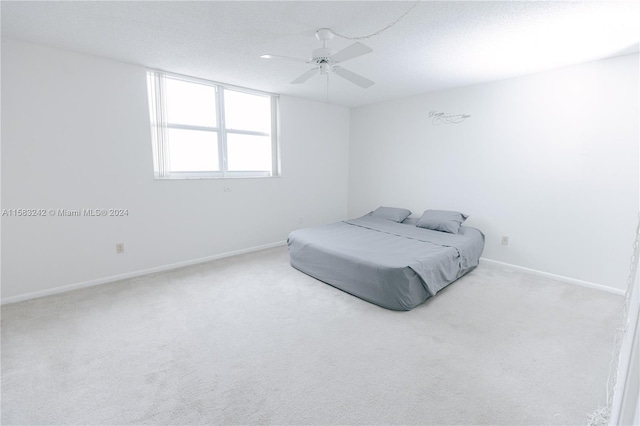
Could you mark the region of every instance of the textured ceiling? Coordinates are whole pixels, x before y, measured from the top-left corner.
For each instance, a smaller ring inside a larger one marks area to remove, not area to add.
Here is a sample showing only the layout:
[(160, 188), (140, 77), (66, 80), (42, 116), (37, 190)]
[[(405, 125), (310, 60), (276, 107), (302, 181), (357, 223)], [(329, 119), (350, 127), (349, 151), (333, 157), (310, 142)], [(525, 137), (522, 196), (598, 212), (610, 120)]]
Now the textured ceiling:
[[(288, 83), (311, 67), (306, 64), (283, 60), (266, 60), (259, 57), (265, 53), (310, 58), (311, 50), (321, 45), (314, 35), (317, 29), (327, 26), (338, 33), (352, 37), (369, 35), (389, 25), (417, 2), (387, 1), (266, 1), (156, 2), (152, 1), (102, 2), (13, 2), (1, 1), (2, 37), (25, 40), (156, 68), (261, 90), (323, 101), (327, 101), (327, 79), (318, 75), (300, 86)], [(421, 1), (401, 20), (381, 34), (360, 41), (373, 48), (373, 52), (344, 63), (344, 67), (377, 82), (370, 89), (362, 89), (331, 73), (328, 84), (328, 101), (335, 104), (357, 106), (437, 90), (502, 79), (631, 52), (638, 51), (640, 12), (640, 2), (484, 1)], [(336, 36), (329, 46), (338, 50), (354, 42)]]

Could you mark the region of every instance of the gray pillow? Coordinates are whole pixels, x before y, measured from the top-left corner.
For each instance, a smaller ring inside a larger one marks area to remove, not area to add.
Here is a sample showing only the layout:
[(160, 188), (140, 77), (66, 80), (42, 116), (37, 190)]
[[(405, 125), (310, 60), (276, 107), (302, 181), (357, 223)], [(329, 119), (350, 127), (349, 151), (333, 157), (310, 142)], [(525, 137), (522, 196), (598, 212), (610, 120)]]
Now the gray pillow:
[(416, 226), (417, 223), (420, 218), (416, 217), (408, 217), (401, 223), (413, 226)]
[(369, 214), (372, 216), (390, 220), (396, 222), (401, 222), (407, 218), (411, 214), (410, 210), (398, 208), (388, 207), (381, 206)]
[(433, 230), (457, 234), (461, 225), (468, 217), (468, 215), (454, 211), (432, 210), (426, 210), (421, 217), (416, 226)]

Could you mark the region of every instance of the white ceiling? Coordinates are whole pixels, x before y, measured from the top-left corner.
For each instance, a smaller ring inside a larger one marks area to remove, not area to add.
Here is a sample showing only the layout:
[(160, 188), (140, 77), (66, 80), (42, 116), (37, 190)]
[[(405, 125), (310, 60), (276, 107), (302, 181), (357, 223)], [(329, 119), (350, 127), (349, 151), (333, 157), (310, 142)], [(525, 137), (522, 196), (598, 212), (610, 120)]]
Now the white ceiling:
[[(417, 2), (392, 1), (257, 1), (162, 2), (148, 1), (13, 2), (1, 1), (2, 36), (25, 40), (245, 87), (317, 100), (326, 101), (328, 81), (319, 75), (299, 86), (288, 83), (311, 67), (304, 63), (261, 59), (260, 55), (267, 53), (309, 58), (311, 50), (322, 45), (315, 37), (316, 30), (325, 26), (347, 36), (365, 36), (387, 27)], [(356, 106), (432, 91), (496, 80), (638, 51), (640, 12), (640, 1), (605, 1), (585, 2), (541, 1), (422, 1), (392, 27), (378, 35), (360, 41), (373, 48), (373, 53), (343, 63), (344, 67), (375, 81), (375, 85), (368, 89), (357, 87), (332, 74), (329, 80), (329, 103)], [(338, 50), (355, 42), (337, 37), (329, 45)]]

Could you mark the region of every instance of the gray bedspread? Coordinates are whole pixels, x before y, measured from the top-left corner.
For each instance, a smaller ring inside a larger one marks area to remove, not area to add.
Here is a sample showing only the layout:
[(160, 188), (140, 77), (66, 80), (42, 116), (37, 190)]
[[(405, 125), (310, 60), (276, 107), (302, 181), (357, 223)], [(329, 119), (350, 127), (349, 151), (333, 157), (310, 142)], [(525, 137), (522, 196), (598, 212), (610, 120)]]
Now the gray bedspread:
[(484, 235), (475, 228), (461, 226), (459, 234), (440, 232), (369, 216), (321, 226), (301, 229), (291, 232), (288, 239), (291, 265), (305, 273), (322, 281), (363, 299), (392, 310), (409, 310), (422, 303), (440, 290), (477, 266), (484, 247)]

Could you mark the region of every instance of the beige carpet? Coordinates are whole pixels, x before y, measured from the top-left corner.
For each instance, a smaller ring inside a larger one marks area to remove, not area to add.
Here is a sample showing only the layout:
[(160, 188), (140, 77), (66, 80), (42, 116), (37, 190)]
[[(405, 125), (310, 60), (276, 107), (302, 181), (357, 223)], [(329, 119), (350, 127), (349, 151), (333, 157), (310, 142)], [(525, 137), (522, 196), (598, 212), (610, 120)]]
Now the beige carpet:
[(533, 276), (486, 263), (411, 312), (396, 312), (377, 307), (310, 278), (289, 266), (286, 246), (273, 249), (2, 307), (2, 424), (561, 424), (586, 424), (588, 414), (604, 402), (613, 333), (618, 320), (623, 297)]

